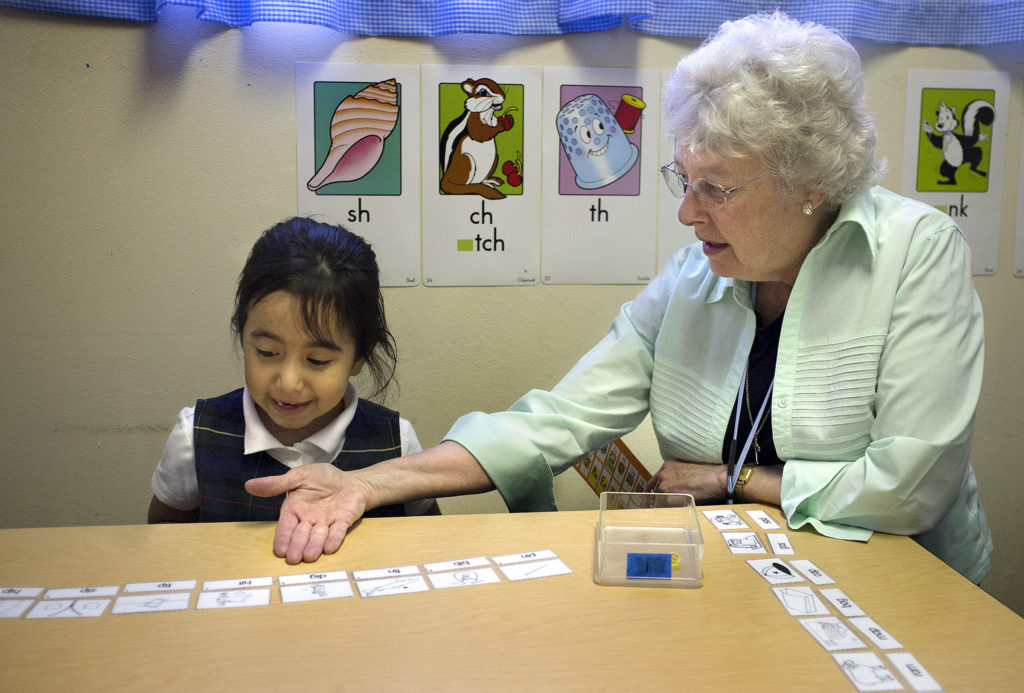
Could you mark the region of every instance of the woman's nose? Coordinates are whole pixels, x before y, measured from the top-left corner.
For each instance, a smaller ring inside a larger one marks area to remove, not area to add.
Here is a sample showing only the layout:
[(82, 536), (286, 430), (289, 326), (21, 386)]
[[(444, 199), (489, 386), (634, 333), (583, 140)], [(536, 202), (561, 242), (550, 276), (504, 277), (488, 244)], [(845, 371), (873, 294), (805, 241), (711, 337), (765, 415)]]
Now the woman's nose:
[(697, 222), (706, 220), (707, 216), (707, 212), (701, 205), (696, 194), (695, 195), (691, 187), (683, 196), (677, 215), (680, 222), (685, 225), (692, 226)]

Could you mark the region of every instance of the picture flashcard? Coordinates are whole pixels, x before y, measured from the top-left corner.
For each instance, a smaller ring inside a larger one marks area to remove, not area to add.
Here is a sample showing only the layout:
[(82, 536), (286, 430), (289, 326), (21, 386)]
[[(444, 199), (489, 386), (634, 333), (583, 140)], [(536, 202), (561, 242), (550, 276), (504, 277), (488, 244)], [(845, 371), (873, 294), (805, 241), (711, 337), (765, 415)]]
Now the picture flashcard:
[(282, 584), (280, 588), (281, 599), (282, 603), (291, 603), (353, 597), (354, 593), (351, 583), (346, 580), (326, 581), (308, 582), (300, 584)]
[(775, 594), (790, 615), (797, 616), (830, 615), (830, 612), (823, 602), (816, 596), (811, 588), (806, 586), (785, 586), (772, 588)]
[(364, 580), (357, 581), (357, 586), (361, 596), (367, 598), (429, 591), (429, 587), (423, 577), (418, 572), (414, 575), (397, 576)]
[(869, 652), (851, 653), (833, 654), (835, 661), (859, 691), (879, 691), (902, 690), (902, 686), (897, 679), (876, 654)]
[(865, 643), (859, 638), (837, 617), (825, 617), (813, 619), (800, 619), (801, 625), (827, 650), (832, 651), (836, 650), (859, 649), (866, 647)]
[(728, 509), (711, 509), (701, 511), (716, 529), (721, 530), (749, 529), (750, 528), (734, 510)]
[(124, 614), (147, 613), (174, 611), (180, 611), (188, 609), (191, 597), (191, 592), (159, 592), (161, 593), (123, 595), (117, 598), (112, 609), (112, 614)]
[(501, 583), (500, 579), (492, 567), (473, 567), (451, 572), (444, 572), (430, 573), (429, 578), (434, 588), (441, 589), (455, 587), (464, 587), (484, 584)]
[(25, 617), (30, 619), (41, 618), (86, 618), (102, 616), (112, 599), (49, 599), (39, 602)]
[(571, 574), (573, 571), (558, 558), (549, 560), (501, 565), (500, 569), (510, 581), (517, 581)]
[(210, 609), (258, 606), (268, 606), (270, 602), (270, 588), (259, 588), (257, 589), (230, 589), (219, 591), (205, 591), (199, 594), (196, 609)]
[(801, 582), (806, 580), (779, 558), (766, 558), (764, 559), (751, 559), (746, 562), (767, 581), (772, 584), (783, 584)]
[(768, 551), (755, 532), (723, 532), (721, 535), (730, 551), (735, 554), (764, 554)]
[(35, 603), (35, 599), (4, 599), (0, 601), (0, 618), (20, 618), (30, 606)]

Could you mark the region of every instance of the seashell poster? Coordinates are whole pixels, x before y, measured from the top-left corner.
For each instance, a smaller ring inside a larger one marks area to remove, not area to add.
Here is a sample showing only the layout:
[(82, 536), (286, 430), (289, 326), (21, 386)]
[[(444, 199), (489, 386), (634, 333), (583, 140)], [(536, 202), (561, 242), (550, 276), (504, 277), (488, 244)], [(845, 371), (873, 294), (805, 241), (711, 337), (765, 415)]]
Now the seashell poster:
[(376, 250), (384, 286), (412, 286), (420, 282), (419, 90), (419, 66), (299, 63), (296, 67), (297, 115), (298, 214), (306, 216), (316, 215), (364, 237)]
[(541, 67), (426, 65), (422, 66), (423, 137), (421, 158), (423, 213), (423, 281), (426, 286), (485, 285), (533, 285), (539, 283), (540, 255), (540, 161)]
[(647, 282), (656, 274), (659, 143), (660, 123), (657, 115), (660, 111), (660, 79), (658, 70), (557, 67), (544, 67), (543, 143), (544, 215), (542, 226), (542, 282), (554, 284), (639, 284)]

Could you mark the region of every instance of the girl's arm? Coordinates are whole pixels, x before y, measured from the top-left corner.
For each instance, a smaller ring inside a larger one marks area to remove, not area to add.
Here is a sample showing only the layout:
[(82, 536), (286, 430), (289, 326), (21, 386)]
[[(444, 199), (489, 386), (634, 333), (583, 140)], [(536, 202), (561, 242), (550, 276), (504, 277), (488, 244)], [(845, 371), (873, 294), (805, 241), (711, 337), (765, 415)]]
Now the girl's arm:
[(447, 441), (423, 452), (378, 463), (360, 470), (344, 472), (328, 464), (303, 465), (279, 476), (263, 477), (246, 481), (246, 490), (254, 496), (268, 497), (287, 492), (288, 496), (283, 503), (274, 541), (274, 553), (290, 564), (316, 561), (321, 554), (334, 554), (340, 547), (349, 528), (368, 510), (384, 505), (403, 503), (414, 499), (480, 493), (495, 488), (473, 456), (459, 444)]

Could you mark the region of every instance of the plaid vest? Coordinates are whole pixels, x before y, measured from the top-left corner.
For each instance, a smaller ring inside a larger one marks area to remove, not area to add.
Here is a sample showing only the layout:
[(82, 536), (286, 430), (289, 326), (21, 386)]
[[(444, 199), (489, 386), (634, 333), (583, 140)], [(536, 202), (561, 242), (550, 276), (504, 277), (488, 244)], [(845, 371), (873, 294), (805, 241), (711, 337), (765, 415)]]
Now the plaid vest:
[[(244, 454), (244, 433), (245, 425), (242, 401), (242, 388), (219, 397), (196, 402), (194, 420), (194, 451), (200, 498), (200, 522), (248, 521), (274, 521), (278, 519), (285, 494), (269, 498), (254, 497), (245, 491), (244, 482), (251, 478), (283, 474), (290, 469), (265, 452)], [(360, 398), (354, 418), (346, 429), (343, 448), (331, 464), (346, 471), (364, 468), (381, 461), (401, 456), (401, 439), (398, 413)], [(364, 516), (405, 516), (404, 505), (389, 505), (368, 511)]]

